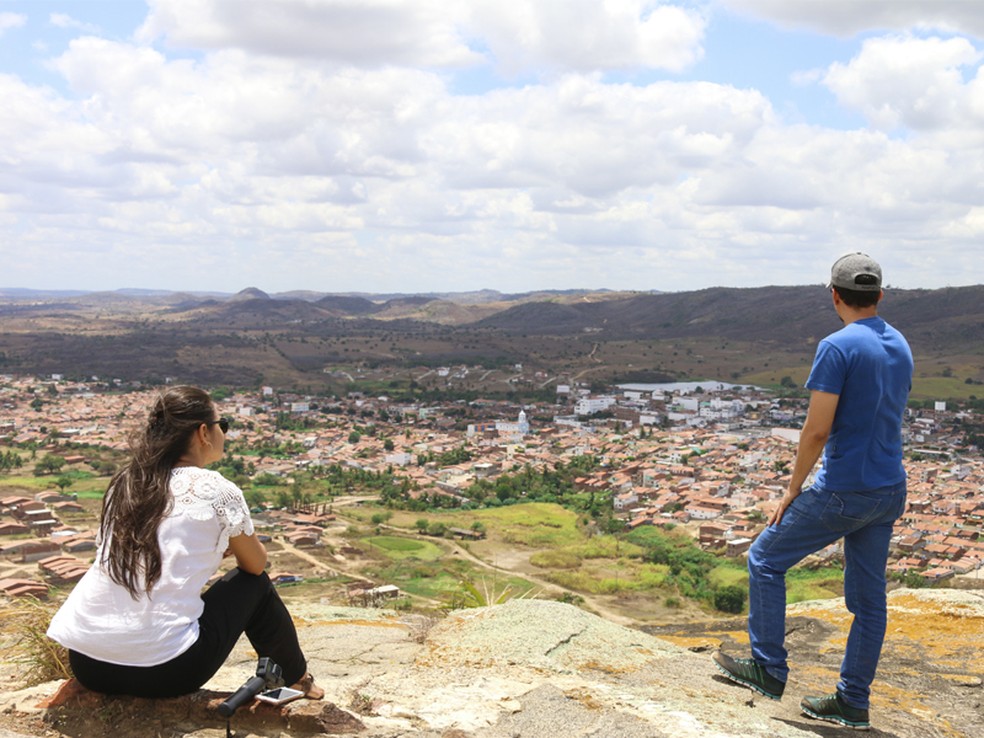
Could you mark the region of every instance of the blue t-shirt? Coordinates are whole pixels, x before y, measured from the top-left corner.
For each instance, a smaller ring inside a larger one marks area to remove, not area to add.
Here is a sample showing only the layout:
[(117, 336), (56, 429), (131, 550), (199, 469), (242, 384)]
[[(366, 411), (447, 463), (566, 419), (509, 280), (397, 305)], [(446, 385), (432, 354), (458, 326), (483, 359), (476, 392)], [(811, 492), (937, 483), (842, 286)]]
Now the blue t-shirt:
[(814, 483), (833, 491), (855, 491), (872, 490), (899, 484), (907, 478), (902, 463), (902, 420), (911, 386), (913, 363), (911, 351), (904, 336), (878, 316), (853, 322), (820, 342), (806, 388), (840, 395), (830, 435), (824, 449), (822, 467), (815, 476)]

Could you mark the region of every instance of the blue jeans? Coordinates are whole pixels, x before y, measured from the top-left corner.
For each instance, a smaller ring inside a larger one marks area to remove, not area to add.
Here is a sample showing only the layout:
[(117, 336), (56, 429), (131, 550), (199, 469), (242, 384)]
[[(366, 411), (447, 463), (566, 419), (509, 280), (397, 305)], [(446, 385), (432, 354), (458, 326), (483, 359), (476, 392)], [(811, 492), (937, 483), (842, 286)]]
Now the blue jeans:
[(848, 705), (861, 709), (868, 709), (871, 683), (874, 677), (886, 629), (886, 565), (893, 523), (904, 511), (906, 500), (905, 482), (897, 486), (871, 491), (835, 493), (816, 486), (805, 489), (787, 508), (779, 525), (766, 527), (749, 550), (749, 629), (752, 657), (777, 679), (786, 681), (788, 675), (787, 652), (784, 646), (786, 593), (785, 572), (807, 556), (842, 538), (844, 551), (844, 587), (846, 607), (854, 615), (841, 668), (837, 690)]

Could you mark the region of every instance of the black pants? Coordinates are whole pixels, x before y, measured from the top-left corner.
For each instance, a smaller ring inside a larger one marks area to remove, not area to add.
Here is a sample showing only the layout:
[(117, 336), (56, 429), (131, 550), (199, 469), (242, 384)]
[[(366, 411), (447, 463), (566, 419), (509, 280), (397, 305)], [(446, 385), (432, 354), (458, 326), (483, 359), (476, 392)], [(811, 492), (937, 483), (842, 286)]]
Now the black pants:
[(204, 610), (199, 620), (200, 633), (197, 641), (182, 654), (165, 663), (147, 667), (117, 665), (99, 661), (73, 651), (69, 652), (70, 662), (75, 678), (88, 689), (103, 693), (155, 698), (173, 697), (194, 692), (212, 677), (224, 662), (243, 632), (259, 656), (269, 657), (281, 667), (286, 685), (294, 684), (306, 674), (306, 662), (300, 648), (293, 622), (267, 574), (251, 575), (236, 568), (230, 572), (203, 593)]

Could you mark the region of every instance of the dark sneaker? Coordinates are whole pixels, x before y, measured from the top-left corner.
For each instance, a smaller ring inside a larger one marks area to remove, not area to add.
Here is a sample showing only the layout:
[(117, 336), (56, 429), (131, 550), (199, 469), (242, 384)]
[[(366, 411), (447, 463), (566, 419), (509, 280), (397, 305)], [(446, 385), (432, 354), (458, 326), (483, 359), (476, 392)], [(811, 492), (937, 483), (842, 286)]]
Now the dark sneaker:
[(712, 656), (717, 667), (729, 680), (750, 688), (771, 699), (780, 700), (785, 688), (785, 683), (773, 677), (759, 664), (753, 659), (735, 659), (719, 651)]
[(801, 703), (801, 709), (807, 716), (817, 719), (835, 723), (848, 727), (860, 730), (866, 730), (870, 729), (869, 714), (867, 709), (854, 708), (844, 702), (837, 693), (821, 697), (804, 697)]

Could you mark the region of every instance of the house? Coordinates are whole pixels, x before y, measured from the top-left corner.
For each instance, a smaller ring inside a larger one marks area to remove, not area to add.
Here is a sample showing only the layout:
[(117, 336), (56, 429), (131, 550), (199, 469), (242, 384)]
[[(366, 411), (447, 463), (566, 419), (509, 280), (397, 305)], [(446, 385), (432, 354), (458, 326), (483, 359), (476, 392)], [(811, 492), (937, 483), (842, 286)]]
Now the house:
[(48, 588), (45, 584), (26, 579), (0, 579), (0, 592), (8, 597), (21, 597), (28, 596), (43, 600), (46, 600), (48, 596)]
[(727, 525), (719, 523), (702, 523), (699, 527), (699, 542), (701, 546), (714, 548), (723, 547), (729, 537), (730, 527)]
[(740, 538), (734, 538), (728, 541), (727, 542), (725, 554), (730, 557), (736, 557), (746, 553), (754, 541), (750, 538), (742, 537)]
[(47, 513), (47, 509), (44, 503), (28, 499), (28, 500), (13, 507), (11, 511), (15, 518), (24, 519), (32, 515), (36, 517), (39, 513)]
[(2, 521), (0, 524), (0, 536), (7, 535), (18, 535), (30, 532), (30, 527), (20, 522)]
[(395, 585), (383, 585), (366, 590), (366, 594), (371, 597), (386, 599), (392, 599), (398, 597), (400, 594), (400, 589)]
[(3, 549), (3, 555), (8, 556), (17, 557), (21, 563), (30, 563), (60, 552), (60, 547), (57, 543), (47, 540), (32, 539), (18, 542)]
[(89, 565), (75, 557), (63, 555), (55, 555), (38, 560), (39, 567), (43, 574), (57, 584), (77, 582), (89, 570)]
[(49, 504), (66, 501), (74, 501), (76, 497), (63, 494), (53, 490), (48, 490), (37, 494), (33, 497), (35, 501)]
[(69, 513), (84, 512), (82, 505), (75, 501), (71, 500), (61, 501), (52, 503), (51, 506), (55, 512), (60, 513), (71, 512)]
[(620, 511), (627, 509), (639, 501), (639, 495), (634, 491), (628, 491), (615, 495), (613, 499), (613, 506), (615, 510)]
[(941, 567), (934, 567), (919, 573), (920, 576), (929, 581), (933, 582), (937, 582), (952, 578), (955, 575), (953, 570)]
[(22, 496), (9, 496), (0, 499), (0, 508), (5, 511), (12, 512), (20, 508), (21, 505), (32, 501), (31, 498)]
[(298, 531), (285, 534), (285, 537), (290, 544), (300, 547), (316, 546), (320, 544), (320, 535), (305, 531)]
[(716, 518), (722, 514), (720, 509), (693, 504), (687, 506), (684, 511), (691, 519), (700, 520), (708, 520)]
[(63, 551), (67, 553), (77, 553), (94, 550), (96, 549), (96, 543), (94, 534), (90, 532), (86, 532), (60, 540), (60, 544)]

